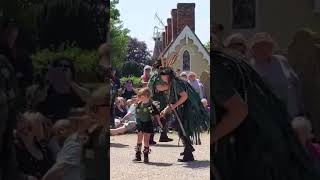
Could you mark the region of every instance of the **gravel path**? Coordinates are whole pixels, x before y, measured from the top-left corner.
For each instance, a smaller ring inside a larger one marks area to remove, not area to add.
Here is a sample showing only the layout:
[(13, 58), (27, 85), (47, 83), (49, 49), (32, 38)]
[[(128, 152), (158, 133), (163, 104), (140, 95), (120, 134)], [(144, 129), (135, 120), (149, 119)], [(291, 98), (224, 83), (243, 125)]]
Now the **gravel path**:
[[(111, 158), (110, 163), (111, 169), (111, 180), (157, 180), (161, 179), (166, 180), (210, 180), (210, 153), (209, 134), (205, 133), (201, 136), (202, 145), (194, 146), (196, 150), (194, 153), (195, 161), (187, 163), (176, 162), (183, 148), (180, 140), (180, 148), (178, 145), (178, 138), (177, 134), (173, 133), (168, 135), (169, 137), (174, 139), (174, 142), (160, 143), (151, 147), (152, 152), (149, 156), (150, 164), (145, 164), (142, 162), (133, 162), (132, 160), (135, 154), (134, 149), (136, 142), (136, 135), (132, 134), (117, 136), (110, 136), (110, 154)], [(159, 133), (155, 135), (155, 140), (158, 141), (159, 137)]]

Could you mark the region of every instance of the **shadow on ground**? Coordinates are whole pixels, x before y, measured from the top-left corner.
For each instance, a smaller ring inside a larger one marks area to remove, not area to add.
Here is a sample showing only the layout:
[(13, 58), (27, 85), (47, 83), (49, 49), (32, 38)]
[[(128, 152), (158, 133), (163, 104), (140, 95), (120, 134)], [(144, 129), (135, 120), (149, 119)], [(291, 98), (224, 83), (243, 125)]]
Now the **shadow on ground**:
[(197, 160), (190, 162), (185, 162), (187, 163), (183, 164), (183, 167), (190, 168), (200, 168), (198, 169), (202, 168), (205, 168), (210, 167), (210, 161), (206, 160), (202, 161), (198, 161)]
[[(146, 165), (150, 165), (154, 166), (165, 167), (173, 165), (172, 163), (168, 163), (154, 162), (148, 162), (150, 163), (146, 163)], [(134, 162), (137, 163), (145, 163), (143, 162)]]
[(128, 145), (117, 143), (110, 143), (110, 147), (121, 148), (126, 148), (130, 146)]

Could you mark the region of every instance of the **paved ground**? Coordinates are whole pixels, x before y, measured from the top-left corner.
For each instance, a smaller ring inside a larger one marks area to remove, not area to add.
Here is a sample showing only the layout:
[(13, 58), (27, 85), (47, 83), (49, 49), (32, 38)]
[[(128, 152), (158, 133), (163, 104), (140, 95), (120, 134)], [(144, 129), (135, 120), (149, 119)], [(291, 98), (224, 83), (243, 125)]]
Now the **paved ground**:
[[(210, 178), (210, 155), (209, 134), (206, 133), (201, 136), (202, 145), (195, 146), (196, 151), (194, 153), (195, 161), (187, 163), (176, 162), (179, 157), (179, 153), (184, 151), (180, 140), (180, 148), (178, 145), (178, 137), (175, 133), (168, 136), (174, 139), (174, 142), (163, 143), (159, 143), (156, 145), (151, 147), (152, 152), (149, 156), (150, 162), (148, 165), (141, 162), (133, 162), (132, 160), (135, 154), (134, 149), (136, 142), (136, 135), (134, 134), (115, 136), (111, 136), (110, 139), (111, 146), (110, 151), (111, 161), (110, 159), (111, 173), (111, 180), (159, 180), (209, 180)], [(159, 135), (155, 134), (155, 140), (159, 140)]]

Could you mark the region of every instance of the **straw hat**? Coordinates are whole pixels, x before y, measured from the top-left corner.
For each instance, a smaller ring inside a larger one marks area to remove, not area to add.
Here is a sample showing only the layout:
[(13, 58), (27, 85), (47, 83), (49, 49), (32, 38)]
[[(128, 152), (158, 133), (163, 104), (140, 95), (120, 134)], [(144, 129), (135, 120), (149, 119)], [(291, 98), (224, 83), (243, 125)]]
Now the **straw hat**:
[(236, 34), (233, 34), (227, 37), (224, 43), (225, 47), (228, 47), (234, 44), (242, 44), (246, 46), (247, 41), (243, 35), (239, 33), (234, 33)]
[(259, 32), (261, 33), (256, 33), (251, 40), (250, 44), (250, 48), (251, 48), (257, 44), (263, 42), (271, 43), (274, 47), (275, 45), (275, 43), (273, 39), (269, 33), (263, 32)]

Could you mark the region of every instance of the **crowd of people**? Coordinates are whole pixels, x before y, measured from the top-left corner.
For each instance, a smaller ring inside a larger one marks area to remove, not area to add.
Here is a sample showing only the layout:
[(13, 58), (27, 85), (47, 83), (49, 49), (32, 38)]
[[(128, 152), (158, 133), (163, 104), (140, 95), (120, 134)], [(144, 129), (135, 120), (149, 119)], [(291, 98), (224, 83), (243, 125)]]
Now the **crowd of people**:
[[(66, 180), (95, 179), (107, 179), (107, 153), (108, 149), (106, 141), (107, 137), (107, 132), (106, 128), (109, 108), (107, 87), (98, 88), (92, 93), (75, 82), (75, 68), (72, 60), (64, 57), (55, 59), (41, 74), (33, 75), (33, 65), (31, 56), (23, 45), (19, 27), (14, 21), (8, 20), (1, 26), (0, 33), (1, 37), (0, 46), (0, 86), (1, 102), (0, 148), (1, 160), (0, 179), (7, 180), (39, 180), (62, 179)], [(104, 52), (103, 56), (108, 56)]]
[(213, 86), (214, 90), (213, 99), (215, 106), (216, 120), (213, 130), (212, 142), (215, 148), (213, 159), (215, 177), (228, 180), (241, 179), (318, 179), (320, 174), (319, 145), (314, 142), (311, 123), (308, 119), (308, 111), (304, 106), (301, 83), (299, 77), (289, 63), (285, 52), (279, 51), (277, 44), (270, 34), (266, 32), (260, 32), (247, 39), (242, 33), (236, 33), (224, 38), (222, 25), (216, 24), (212, 36), (212, 51), (211, 55), (214, 59), (213, 68)]
[[(111, 124), (111, 135), (117, 135), (127, 133), (132, 133), (136, 131), (136, 127), (135, 112), (136, 104), (140, 101), (137, 95), (140, 88), (148, 87), (148, 83), (152, 75), (152, 67), (147, 65), (146, 65), (140, 78), (141, 82), (141, 86), (134, 87), (132, 80), (128, 80), (122, 84), (121, 84), (119, 79), (116, 75), (116, 70), (113, 70), (113, 76), (111, 79), (114, 85), (113, 88), (114, 95), (112, 115), (113, 122)], [(189, 83), (199, 95), (204, 106), (210, 113), (210, 105), (208, 99), (208, 95), (205, 90), (207, 87), (199, 80), (194, 72), (180, 72), (180, 69), (176, 69), (176, 76), (185, 81)], [(156, 144), (152, 136), (150, 139), (150, 144)], [(164, 109), (159, 107), (159, 102), (157, 105), (158, 109)], [(160, 101), (155, 99), (154, 101)], [(166, 142), (165, 140), (161, 142)], [(208, 86), (208, 84), (205, 85)]]
[[(140, 86), (134, 87), (132, 80), (128, 80), (121, 85), (119, 79), (114, 71), (112, 79), (114, 97), (112, 115), (113, 123), (111, 123), (111, 135), (116, 135), (128, 133), (137, 133), (138, 137), (136, 151), (136, 156), (135, 160), (141, 160), (141, 152), (142, 140), (144, 139), (145, 162), (149, 162), (147, 155), (149, 151), (149, 145), (158, 144), (154, 139), (155, 132), (160, 132), (160, 137), (159, 142), (169, 142), (174, 140), (168, 137), (168, 133), (172, 130), (177, 130), (175, 125), (176, 121), (176, 117), (171, 112), (164, 115), (168, 104), (167, 97), (164, 92), (156, 88), (152, 87), (150, 81), (155, 81), (151, 79), (159, 72), (160, 64), (155, 63), (153, 67), (146, 65), (140, 78)], [(199, 98), (199, 102), (202, 103), (203, 109), (206, 109), (206, 113), (209, 114), (210, 109), (210, 105), (207, 99), (209, 96), (205, 90), (204, 84), (202, 84), (195, 73), (191, 72), (181, 72), (177, 68), (173, 75), (184, 82), (189, 84)], [(150, 110), (149, 116), (147, 111), (145, 115), (139, 110), (148, 109)], [(165, 91), (169, 88), (163, 85), (160, 89), (164, 87), (167, 88)], [(206, 75), (209, 75), (208, 71)]]

